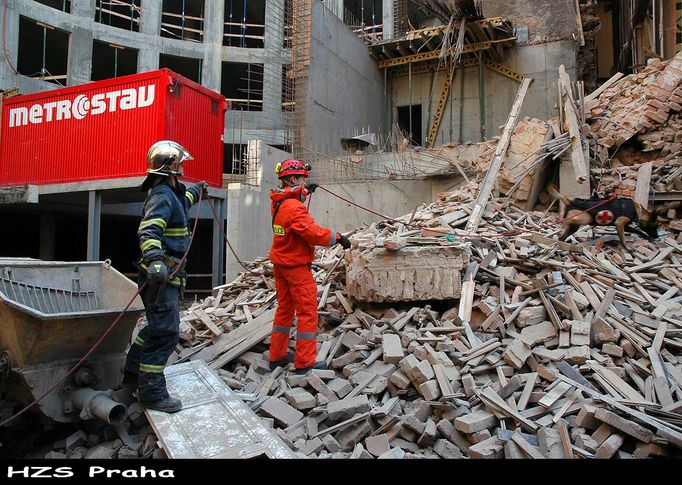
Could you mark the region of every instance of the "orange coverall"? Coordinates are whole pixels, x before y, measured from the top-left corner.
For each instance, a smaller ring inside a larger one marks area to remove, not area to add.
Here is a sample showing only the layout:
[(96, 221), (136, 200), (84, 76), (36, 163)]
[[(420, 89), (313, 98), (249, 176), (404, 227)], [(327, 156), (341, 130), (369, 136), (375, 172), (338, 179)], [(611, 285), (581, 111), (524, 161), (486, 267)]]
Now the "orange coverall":
[(310, 265), (315, 255), (315, 246), (330, 246), (336, 243), (339, 237), (337, 233), (316, 224), (302, 202), (305, 198), (302, 185), (292, 191), (289, 187), (282, 189), (273, 189), (270, 194), (274, 236), (269, 258), (273, 263), (278, 306), (274, 317), (269, 356), (271, 362), (282, 360), (287, 357), (289, 335), (294, 315), (298, 317), (294, 365), (297, 369), (310, 367), (315, 363), (317, 354), (317, 330), (318, 326), (317, 301), (317, 287), (311, 272)]

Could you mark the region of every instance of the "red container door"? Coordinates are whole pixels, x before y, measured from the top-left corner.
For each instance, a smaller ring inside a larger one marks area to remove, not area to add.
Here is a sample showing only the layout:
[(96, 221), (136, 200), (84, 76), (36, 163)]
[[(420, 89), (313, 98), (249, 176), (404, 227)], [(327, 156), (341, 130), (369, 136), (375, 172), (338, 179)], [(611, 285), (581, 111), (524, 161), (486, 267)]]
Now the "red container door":
[(170, 72), (174, 83), (169, 89), (166, 105), (166, 113), (165, 138), (176, 141), (186, 148), (192, 155), (194, 160), (186, 162), (184, 180), (191, 182), (204, 180), (214, 187), (222, 187), (223, 157), (223, 142), (224, 120), (226, 104), (223, 96), (208, 89), (180, 75)]

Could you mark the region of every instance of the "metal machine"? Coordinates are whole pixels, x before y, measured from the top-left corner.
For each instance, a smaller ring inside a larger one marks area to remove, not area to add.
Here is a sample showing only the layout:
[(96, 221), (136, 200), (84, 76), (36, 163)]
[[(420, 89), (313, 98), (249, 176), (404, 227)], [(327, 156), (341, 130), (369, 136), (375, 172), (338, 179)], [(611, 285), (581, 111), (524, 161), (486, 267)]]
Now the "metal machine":
[(120, 321), (97, 349), (63, 385), (44, 398), (35, 408), (45, 416), (58, 422), (70, 422), (98, 417), (113, 424), (122, 423), (126, 413), (125, 406), (111, 399), (111, 390), (120, 384), (127, 348), (135, 323), (144, 311), (142, 301), (138, 295), (128, 309), (122, 312), (137, 290), (137, 285), (105, 262), (52, 262), (28, 259), (0, 259), (0, 409), (4, 408), (2, 415), (7, 416), (9, 406), (17, 404), (26, 405), (39, 397), (61, 379), (92, 347), (116, 318), (123, 312)]

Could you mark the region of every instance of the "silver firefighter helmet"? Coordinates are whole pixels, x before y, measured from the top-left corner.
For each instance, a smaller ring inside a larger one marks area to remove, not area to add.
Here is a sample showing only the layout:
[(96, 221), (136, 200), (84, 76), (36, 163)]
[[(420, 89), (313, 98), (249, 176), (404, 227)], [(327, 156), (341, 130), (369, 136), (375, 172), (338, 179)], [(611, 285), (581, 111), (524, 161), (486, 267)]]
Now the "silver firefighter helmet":
[(180, 176), (179, 167), (185, 160), (192, 160), (193, 158), (187, 150), (177, 142), (169, 140), (163, 140), (155, 143), (150, 147), (147, 153), (147, 173), (152, 174)]

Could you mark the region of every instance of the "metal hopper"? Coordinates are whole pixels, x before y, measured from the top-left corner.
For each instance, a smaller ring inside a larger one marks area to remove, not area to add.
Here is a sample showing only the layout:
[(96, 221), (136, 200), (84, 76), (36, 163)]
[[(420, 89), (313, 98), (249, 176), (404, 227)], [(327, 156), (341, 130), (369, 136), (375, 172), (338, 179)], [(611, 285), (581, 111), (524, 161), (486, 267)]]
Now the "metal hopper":
[[(50, 262), (26, 259), (0, 259), (0, 386), (4, 383), (6, 404), (27, 404), (40, 396), (66, 374), (79, 359), (88, 351), (126, 306), (137, 290), (136, 284), (111, 267), (108, 262)], [(109, 391), (120, 384), (127, 346), (136, 322), (144, 310), (142, 300), (137, 296), (117, 325), (100, 346), (62, 386), (43, 399), (37, 408), (47, 417), (60, 422), (71, 422), (97, 416), (112, 422), (121, 421), (125, 416), (125, 408), (110, 400)]]

